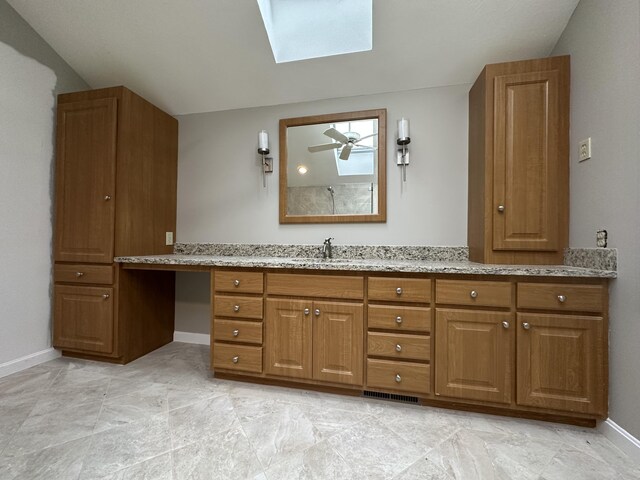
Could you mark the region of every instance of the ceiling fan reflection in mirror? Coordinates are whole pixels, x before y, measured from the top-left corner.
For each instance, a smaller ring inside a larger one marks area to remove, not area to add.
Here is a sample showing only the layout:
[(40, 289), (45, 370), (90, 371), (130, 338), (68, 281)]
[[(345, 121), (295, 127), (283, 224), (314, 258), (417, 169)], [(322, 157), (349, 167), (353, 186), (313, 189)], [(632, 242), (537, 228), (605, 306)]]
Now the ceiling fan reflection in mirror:
[(342, 148), (339, 158), (342, 160), (348, 160), (352, 150), (354, 148), (373, 150), (375, 148), (368, 145), (359, 145), (359, 142), (377, 135), (377, 133), (361, 137), (359, 133), (350, 131), (343, 133), (332, 127), (326, 129), (323, 133), (337, 142), (334, 142), (311, 146), (308, 147), (308, 151), (313, 153), (333, 149), (337, 149)]

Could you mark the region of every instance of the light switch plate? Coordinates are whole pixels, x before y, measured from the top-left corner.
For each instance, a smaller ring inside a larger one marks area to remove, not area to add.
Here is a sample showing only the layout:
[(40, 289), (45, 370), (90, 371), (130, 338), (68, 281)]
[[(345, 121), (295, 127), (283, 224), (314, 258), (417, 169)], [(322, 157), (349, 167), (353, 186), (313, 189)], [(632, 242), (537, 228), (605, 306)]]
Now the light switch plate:
[(165, 244), (168, 245), (173, 245), (174, 243), (173, 232), (166, 232), (165, 235)]
[(591, 158), (591, 137), (590, 137), (579, 142), (579, 162), (581, 162)]

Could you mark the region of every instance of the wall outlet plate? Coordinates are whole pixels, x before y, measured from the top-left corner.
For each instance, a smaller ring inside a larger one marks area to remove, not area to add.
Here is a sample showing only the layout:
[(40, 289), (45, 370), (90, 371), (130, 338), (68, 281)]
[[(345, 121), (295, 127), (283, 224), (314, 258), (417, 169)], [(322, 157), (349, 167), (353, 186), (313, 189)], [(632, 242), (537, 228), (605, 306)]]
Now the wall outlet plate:
[(596, 243), (597, 247), (602, 248), (606, 248), (607, 246), (608, 235), (606, 230), (603, 229), (596, 232)]
[(590, 137), (579, 142), (579, 162), (581, 162), (591, 158), (591, 137)]
[(165, 245), (173, 245), (174, 243), (174, 241), (173, 232), (166, 232), (165, 235)]

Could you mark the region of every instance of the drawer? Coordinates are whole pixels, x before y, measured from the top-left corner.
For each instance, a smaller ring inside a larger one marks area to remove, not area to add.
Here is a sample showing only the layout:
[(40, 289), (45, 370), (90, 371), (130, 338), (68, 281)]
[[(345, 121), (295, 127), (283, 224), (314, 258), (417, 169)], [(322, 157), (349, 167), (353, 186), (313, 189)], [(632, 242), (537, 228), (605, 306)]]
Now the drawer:
[(226, 292), (250, 293), (263, 294), (263, 272), (226, 271), (214, 271), (214, 285), (215, 291)]
[(503, 307), (507, 308), (511, 306), (512, 290), (512, 285), (510, 282), (488, 281), (479, 281), (473, 280), (469, 281), (455, 280), (436, 280), (436, 302), (440, 304), (450, 304), (455, 305), (474, 306)]
[(384, 329), (393, 330), (398, 332), (407, 331), (425, 332), (427, 333), (431, 331), (431, 309), (423, 307), (413, 307), (385, 305), (368, 305), (368, 328), (373, 329)]
[(263, 333), (262, 322), (256, 322), (233, 320), (216, 319), (214, 321), (214, 337), (215, 341), (224, 341), (246, 343), (250, 343), (262, 345)]
[(98, 265), (76, 264), (55, 264), (54, 271), (54, 282), (62, 282), (84, 284), (102, 284), (109, 285), (114, 283), (114, 273), (112, 265)]
[(364, 278), (360, 276), (318, 275), (290, 274), (267, 274), (267, 293), (270, 295), (279, 295), (349, 299), (364, 299)]
[(380, 356), (400, 359), (417, 360), (430, 361), (430, 336), (391, 333), (373, 332), (368, 332), (368, 355), (373, 356)]
[(368, 298), (372, 300), (395, 301), (425, 303), (429, 303), (431, 299), (431, 279), (396, 278), (370, 277), (368, 280)]
[(217, 316), (257, 319), (262, 319), (263, 315), (263, 299), (260, 297), (250, 297), (232, 296), (216, 295), (214, 298), (214, 315)]
[(262, 347), (257, 347), (241, 345), (235, 345), (214, 343), (213, 360), (213, 367), (221, 369), (243, 371), (258, 373), (262, 373)]
[(367, 359), (367, 388), (378, 388), (426, 394), (430, 392), (430, 365), (386, 360)]
[(585, 285), (563, 284), (541, 283), (518, 283), (517, 292), (517, 308), (543, 309), (560, 311), (564, 310), (569, 311), (602, 312), (605, 307), (605, 290), (602, 285)]

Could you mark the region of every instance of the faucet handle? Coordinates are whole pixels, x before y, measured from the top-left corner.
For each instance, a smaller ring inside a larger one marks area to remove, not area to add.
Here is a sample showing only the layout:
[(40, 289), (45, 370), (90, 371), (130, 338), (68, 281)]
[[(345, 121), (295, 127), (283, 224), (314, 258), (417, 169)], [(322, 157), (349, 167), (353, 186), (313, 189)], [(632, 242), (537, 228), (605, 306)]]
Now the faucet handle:
[(334, 238), (332, 237), (327, 237), (329, 238), (325, 238), (324, 243), (326, 244), (330, 244), (333, 239), (334, 241)]

